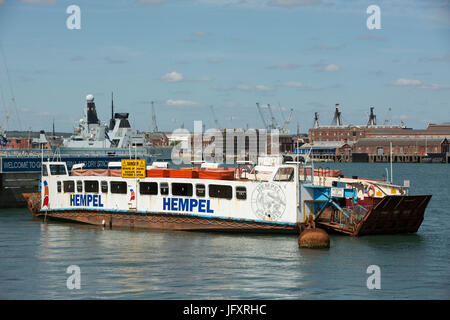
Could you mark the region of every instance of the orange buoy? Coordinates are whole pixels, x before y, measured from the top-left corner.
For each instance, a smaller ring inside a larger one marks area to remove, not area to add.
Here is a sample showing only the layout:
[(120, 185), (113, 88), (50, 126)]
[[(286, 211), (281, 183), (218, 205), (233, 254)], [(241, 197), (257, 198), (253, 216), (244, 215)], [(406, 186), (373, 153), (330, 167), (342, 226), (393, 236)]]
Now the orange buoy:
[(330, 240), (328, 234), (322, 229), (317, 228), (313, 228), (311, 229), (307, 229), (303, 231), (300, 235), (298, 239), (298, 242), (299, 248), (329, 248), (330, 246)]

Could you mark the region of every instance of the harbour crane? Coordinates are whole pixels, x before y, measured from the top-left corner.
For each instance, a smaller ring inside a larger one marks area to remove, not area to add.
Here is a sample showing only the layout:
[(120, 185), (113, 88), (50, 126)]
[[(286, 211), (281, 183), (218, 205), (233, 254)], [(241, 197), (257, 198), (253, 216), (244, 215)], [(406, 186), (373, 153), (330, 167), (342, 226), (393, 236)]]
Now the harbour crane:
[(271, 129), (279, 129), (279, 127), (273, 114), (270, 104), (267, 104), (268, 108), (271, 118)]
[(264, 118), (264, 116), (260, 106), (258, 102), (256, 103), (257, 107), (259, 113), (264, 126), (264, 128), (268, 130), (269, 128)]
[(392, 110), (389, 106), (386, 117), (384, 121), (384, 125), (388, 125), (390, 121), (390, 114)]
[(289, 132), (288, 126), (291, 120), (293, 112), (294, 111), (292, 107), (290, 110), (290, 112), (288, 118), (285, 119), (283, 127), (283, 128), (280, 130), (284, 133), (288, 134)]
[(215, 113), (214, 110), (213, 106), (211, 105), (210, 107), (214, 122), (218, 130), (219, 128), (220, 130), (220, 125), (217, 118)]

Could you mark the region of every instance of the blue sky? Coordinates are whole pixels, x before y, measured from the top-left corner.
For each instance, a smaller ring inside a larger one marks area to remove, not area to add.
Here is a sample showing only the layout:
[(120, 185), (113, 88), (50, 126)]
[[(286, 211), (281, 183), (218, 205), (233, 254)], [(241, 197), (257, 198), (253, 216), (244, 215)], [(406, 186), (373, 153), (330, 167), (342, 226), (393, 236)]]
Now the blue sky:
[[(411, 127), (422, 128), (431, 123), (450, 121), (450, 1), (399, 1), (257, 0), (120, 0), (114, 1), (86, 0), (0, 0), (0, 71), (0, 124), (4, 125), (9, 111), (8, 129), (50, 130), (54, 117), (57, 131), (70, 131), (81, 116), (86, 94), (94, 94), (100, 119), (107, 122), (110, 114), (110, 94), (114, 91), (116, 111), (130, 112), (130, 119), (136, 129), (147, 130), (151, 128), (150, 100), (156, 103), (158, 128), (171, 131), (184, 122), (186, 128), (193, 129), (193, 120), (202, 120), (207, 128), (215, 127), (209, 107), (213, 105), (222, 127), (263, 128), (255, 103), (272, 104), (278, 122), (282, 122), (279, 104), (286, 118), (291, 107), (295, 110), (289, 127), (294, 133), (298, 122), (303, 133), (312, 126), (314, 112), (319, 112), (321, 125), (331, 124), (335, 102), (341, 105), (344, 124), (366, 124), (369, 106), (374, 106), (380, 124), (388, 117), (392, 125), (402, 122)], [(73, 3), (81, 8), (81, 30), (68, 30), (66, 8)], [(381, 8), (381, 30), (369, 30), (366, 25), (368, 6), (374, 4)], [(267, 121), (270, 115), (263, 109)]]

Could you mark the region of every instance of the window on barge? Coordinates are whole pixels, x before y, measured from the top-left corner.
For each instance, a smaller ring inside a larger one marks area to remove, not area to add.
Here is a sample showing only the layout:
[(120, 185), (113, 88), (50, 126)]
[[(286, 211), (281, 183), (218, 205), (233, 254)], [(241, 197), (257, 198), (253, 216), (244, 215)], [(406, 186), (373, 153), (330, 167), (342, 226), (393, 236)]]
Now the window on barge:
[(158, 193), (158, 184), (155, 182), (140, 182), (139, 186), (140, 192), (140, 194), (147, 195), (157, 195)]
[(57, 192), (60, 193), (61, 191), (61, 181), (57, 181)]
[(236, 187), (236, 198), (240, 200), (246, 200), (247, 198), (247, 196), (246, 187)]
[(196, 196), (199, 197), (205, 197), (205, 185), (203, 184), (197, 184), (196, 187)]
[(279, 168), (274, 178), (274, 181), (293, 181), (294, 177), (294, 168), (290, 167), (284, 167), (280, 168)]
[(101, 181), (101, 192), (104, 193), (108, 193), (108, 185), (107, 181)]
[(51, 175), (65, 175), (67, 174), (65, 166), (61, 164), (55, 165), (57, 164), (50, 164), (50, 169)]
[(83, 186), (82, 181), (77, 181), (77, 192), (82, 193), (83, 191)]
[(209, 197), (215, 198), (232, 199), (232, 188), (231, 186), (221, 185), (217, 185), (211, 184), (213, 185), (209, 185)]
[(126, 194), (127, 192), (127, 183), (125, 182), (117, 182), (112, 181), (110, 184), (110, 187), (111, 193), (118, 194)]
[(98, 193), (99, 191), (99, 185), (98, 181), (94, 180), (86, 180), (84, 183), (84, 188), (86, 193)]
[(64, 181), (63, 183), (63, 187), (64, 193), (70, 193), (75, 192), (75, 182), (73, 181)]
[(192, 184), (188, 183), (172, 183), (172, 195), (177, 196), (192, 196), (193, 192), (193, 188)]
[(160, 194), (163, 195), (169, 195), (169, 187), (168, 183), (160, 183)]

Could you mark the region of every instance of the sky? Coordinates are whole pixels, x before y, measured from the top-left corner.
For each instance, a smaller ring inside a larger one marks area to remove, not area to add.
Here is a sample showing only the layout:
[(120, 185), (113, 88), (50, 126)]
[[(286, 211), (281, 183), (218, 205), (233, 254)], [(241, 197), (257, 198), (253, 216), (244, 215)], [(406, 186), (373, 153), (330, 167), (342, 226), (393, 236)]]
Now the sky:
[[(270, 104), (276, 121), (283, 127), (292, 107), (293, 114), (287, 126), (294, 134), (299, 124), (301, 133), (313, 126), (314, 112), (318, 112), (320, 125), (331, 125), (336, 102), (340, 104), (344, 124), (366, 125), (370, 106), (374, 106), (378, 124), (402, 124), (415, 128), (425, 128), (428, 123), (450, 122), (450, 1), (363, 0), (349, 1), (308, 0), (71, 0), (0, 0), (0, 125), (9, 130), (51, 130), (53, 119), (57, 131), (71, 132), (81, 117), (87, 94), (94, 94), (99, 119), (109, 122), (112, 91), (116, 112), (129, 112), (131, 125), (138, 130), (152, 130), (151, 100), (155, 105), (158, 129), (170, 132), (182, 125), (192, 131), (194, 120), (202, 120), (206, 129), (216, 127), (210, 107), (214, 108), (220, 127), (233, 128), (264, 128), (256, 106), (259, 101), (266, 123), (272, 121), (266, 104)], [(80, 29), (69, 29), (66, 24), (72, 12), (65, 12), (71, 4), (80, 7)], [(380, 29), (369, 29), (366, 21), (373, 15), (366, 11), (371, 4), (380, 8)]]

